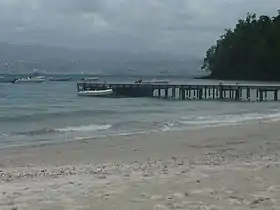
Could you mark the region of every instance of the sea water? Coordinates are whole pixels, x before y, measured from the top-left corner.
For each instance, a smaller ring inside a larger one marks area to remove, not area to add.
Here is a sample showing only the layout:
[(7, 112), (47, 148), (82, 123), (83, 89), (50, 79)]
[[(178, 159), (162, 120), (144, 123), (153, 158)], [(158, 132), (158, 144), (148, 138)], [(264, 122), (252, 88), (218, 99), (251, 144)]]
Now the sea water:
[[(99, 137), (113, 136), (155, 132), (163, 132), (175, 130), (184, 130), (220, 126), (228, 126), (243, 123), (258, 121), (276, 121), (280, 119), (280, 109), (279, 102), (232, 102), (210, 101), (192, 101), (166, 100), (154, 98), (109, 98), (77, 97), (76, 82), (47, 82), (38, 84), (22, 84), (0, 83), (0, 148), (18, 145), (49, 143), (55, 143), (86, 138), (93, 139)], [(190, 80), (185, 82), (195, 83), (199, 81)], [(173, 78), (175, 82), (183, 82), (179, 79)], [(123, 78), (122, 81), (128, 80), (128, 78)]]

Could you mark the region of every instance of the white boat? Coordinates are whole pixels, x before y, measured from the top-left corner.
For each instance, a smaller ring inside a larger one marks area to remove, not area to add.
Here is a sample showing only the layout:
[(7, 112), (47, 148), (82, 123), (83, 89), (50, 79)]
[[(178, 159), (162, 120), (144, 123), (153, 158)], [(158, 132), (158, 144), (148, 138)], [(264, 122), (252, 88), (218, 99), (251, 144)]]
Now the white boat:
[(98, 97), (102, 97), (109, 96), (113, 94), (113, 90), (111, 89), (104, 89), (102, 90), (84, 90), (78, 91), (78, 96), (85, 96)]
[(16, 83), (41, 83), (46, 81), (46, 79), (44, 77), (40, 76), (36, 77), (30, 77), (17, 79), (13, 82)]
[(81, 80), (88, 81), (97, 81), (100, 79), (97, 77), (86, 77)]

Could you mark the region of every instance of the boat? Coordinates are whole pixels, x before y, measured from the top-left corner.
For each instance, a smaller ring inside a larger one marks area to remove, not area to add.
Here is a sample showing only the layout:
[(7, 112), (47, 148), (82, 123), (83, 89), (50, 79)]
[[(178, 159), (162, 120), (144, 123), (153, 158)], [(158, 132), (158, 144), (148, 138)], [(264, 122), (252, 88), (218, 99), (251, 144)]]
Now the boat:
[(113, 94), (113, 89), (109, 88), (110, 89), (94, 90), (84, 90), (78, 91), (78, 96), (83, 96), (98, 97), (102, 97), (109, 96)]
[(9, 83), (14, 81), (14, 78), (10, 77), (0, 77), (0, 83)]
[(49, 81), (70, 81), (73, 79), (70, 77), (63, 77), (65, 78), (61, 77), (62, 78), (58, 77), (51, 77), (50, 76)]
[(6, 82), (6, 81), (5, 77), (0, 77), (0, 82)]
[(97, 81), (100, 79), (97, 77), (86, 77), (81, 80), (85, 81)]
[(169, 80), (158, 80), (154, 79), (150, 81), (142, 81), (141, 79), (136, 81), (135, 82), (135, 83), (142, 84), (168, 84), (169, 82)]
[(38, 77), (31, 77), (16, 79), (12, 82), (14, 83), (41, 83), (46, 81), (45, 77), (41, 76), (36, 76)]

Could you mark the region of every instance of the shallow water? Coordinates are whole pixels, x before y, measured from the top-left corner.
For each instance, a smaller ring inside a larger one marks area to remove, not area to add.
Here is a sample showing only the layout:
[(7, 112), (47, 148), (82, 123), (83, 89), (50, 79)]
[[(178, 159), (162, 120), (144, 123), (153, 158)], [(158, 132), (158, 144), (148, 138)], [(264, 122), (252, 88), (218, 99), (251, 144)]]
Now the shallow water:
[[(267, 102), (263, 103), (253, 102), (232, 102), (210, 101), (171, 101), (153, 98), (96, 98), (78, 97), (76, 91), (76, 82), (60, 82), (48, 83), (38, 84), (20, 84), (0, 83), (0, 147), (48, 142), (54, 142), (67, 141), (84, 138), (105, 136), (112, 135), (125, 135), (133, 133), (153, 132), (213, 126), (229, 125), (259, 120), (280, 120), (280, 111), (279, 102)], [(179, 79), (174, 79), (174, 82), (180, 82)], [(187, 81), (193, 83), (202, 81)], [(122, 81), (130, 79), (124, 77)]]

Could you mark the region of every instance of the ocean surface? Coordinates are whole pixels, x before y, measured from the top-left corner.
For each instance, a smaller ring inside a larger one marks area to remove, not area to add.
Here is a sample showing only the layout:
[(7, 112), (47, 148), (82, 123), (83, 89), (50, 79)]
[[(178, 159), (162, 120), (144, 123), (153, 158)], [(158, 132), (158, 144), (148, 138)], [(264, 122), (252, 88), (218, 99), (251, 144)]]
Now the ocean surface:
[[(77, 94), (75, 81), (69, 82), (48, 82), (40, 84), (22, 84), (0, 83), (0, 148), (20, 145), (48, 143), (56, 143), (64, 141), (71, 141), (86, 138), (92, 138), (101, 137), (153, 132), (164, 132), (172, 130), (184, 130), (215, 126), (228, 126), (236, 124), (263, 120), (264, 121), (275, 121), (280, 120), (280, 102), (267, 102), (263, 103), (255, 102), (232, 102), (210, 101), (176, 101), (151, 98), (100, 98), (78, 97)], [(106, 78), (108, 82), (113, 81), (132, 81), (128, 78)], [(186, 82), (208, 82), (206, 81), (197, 81), (178, 78), (171, 78), (176, 82), (183, 80)]]

